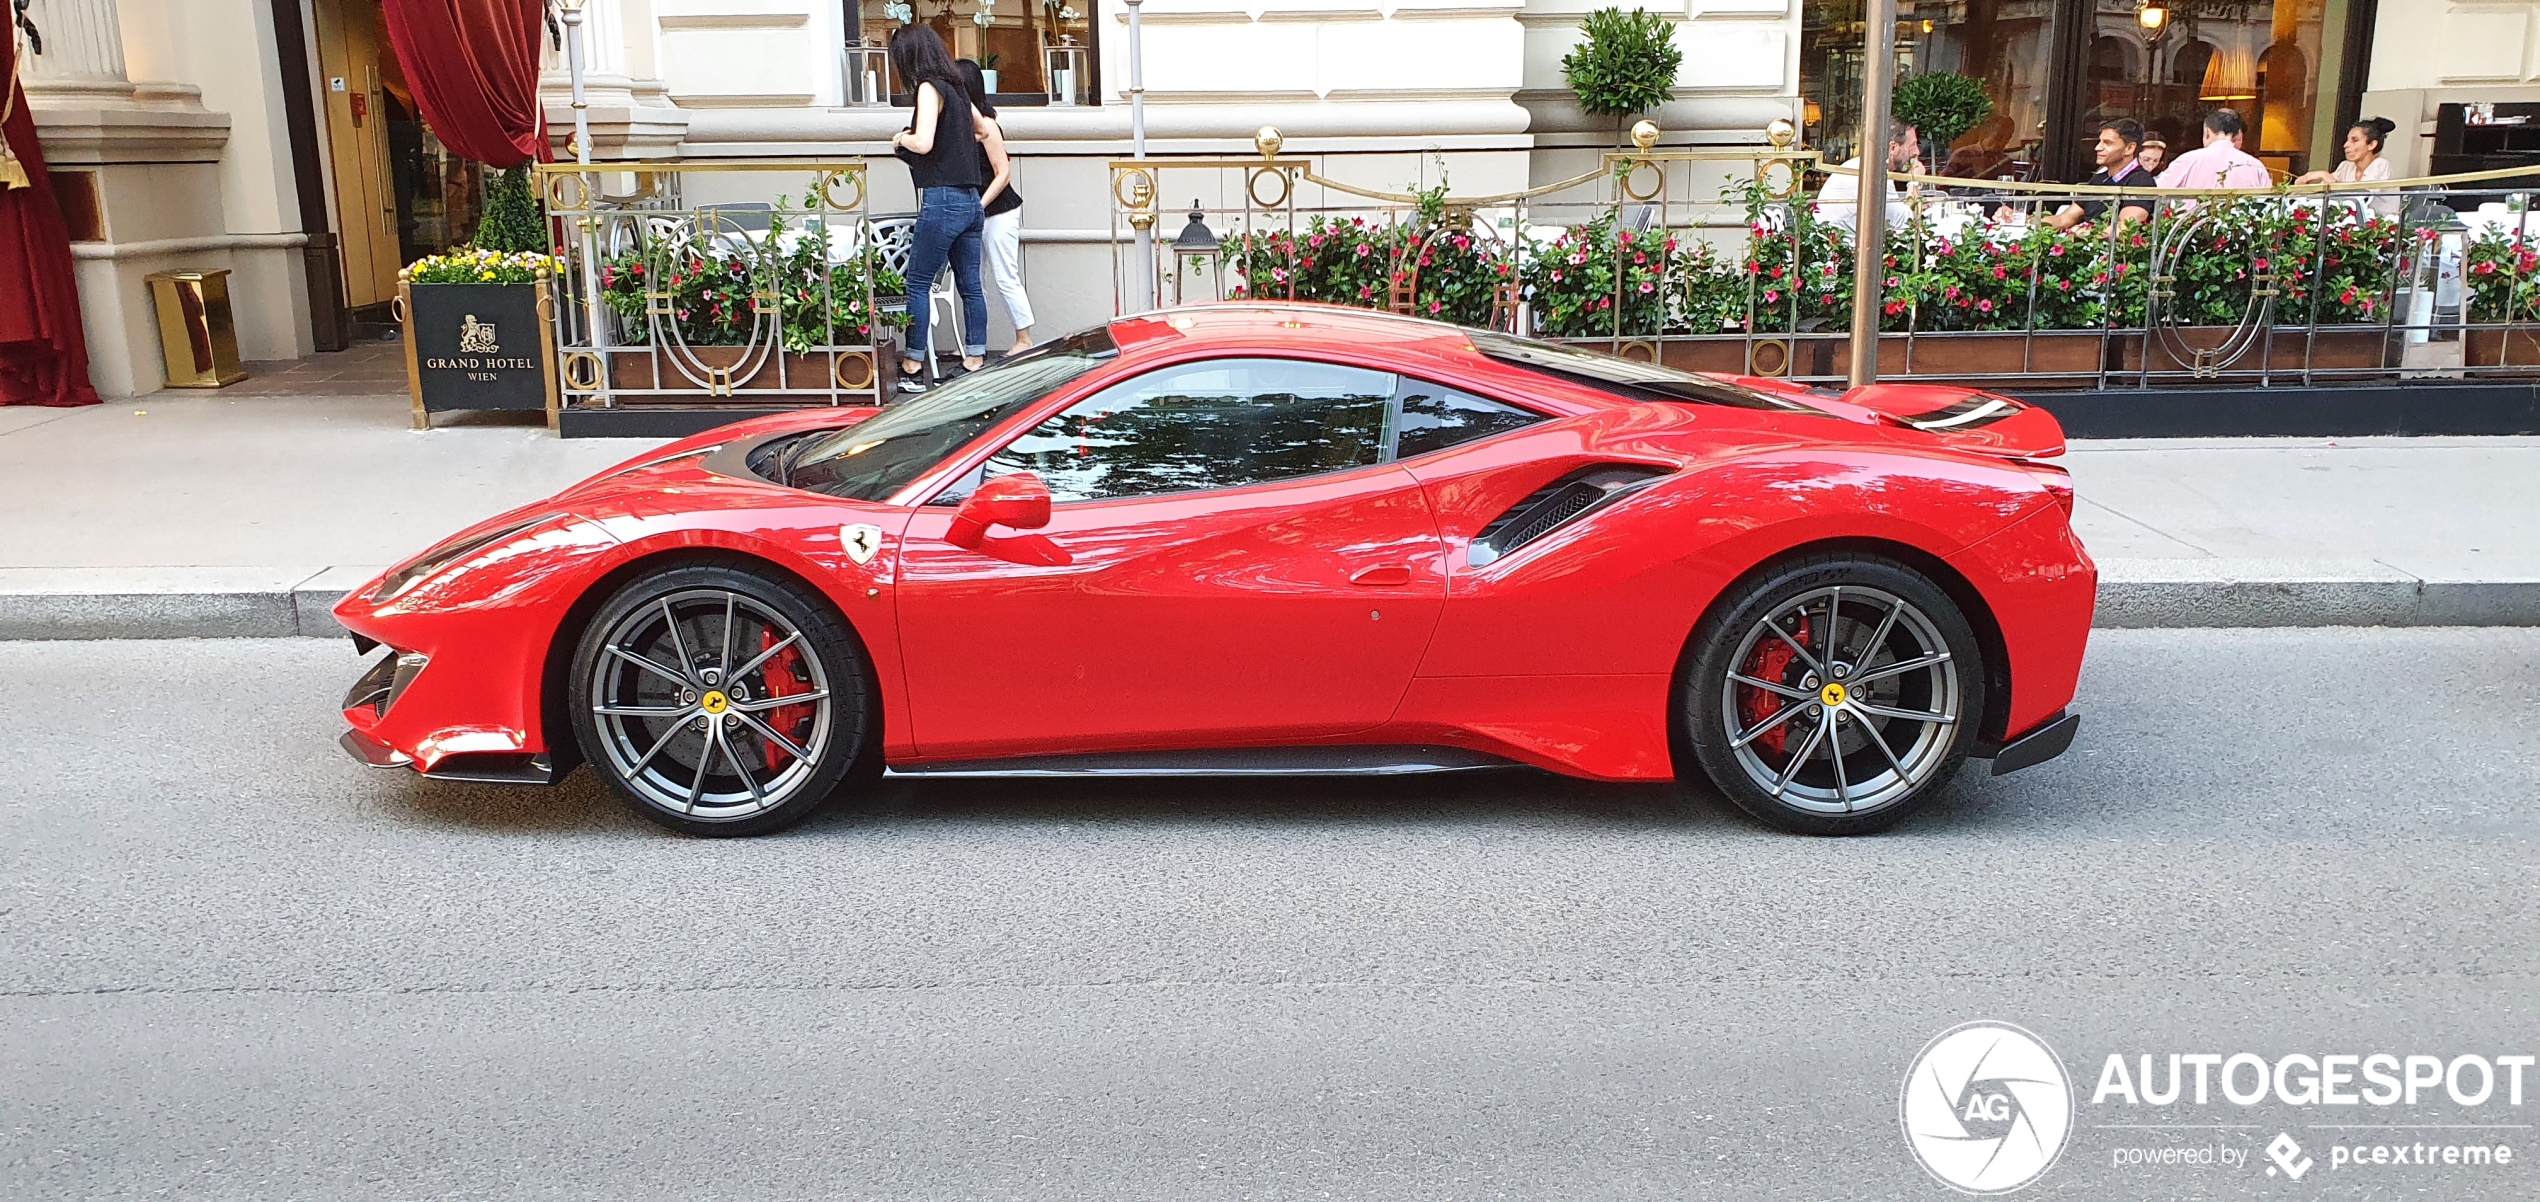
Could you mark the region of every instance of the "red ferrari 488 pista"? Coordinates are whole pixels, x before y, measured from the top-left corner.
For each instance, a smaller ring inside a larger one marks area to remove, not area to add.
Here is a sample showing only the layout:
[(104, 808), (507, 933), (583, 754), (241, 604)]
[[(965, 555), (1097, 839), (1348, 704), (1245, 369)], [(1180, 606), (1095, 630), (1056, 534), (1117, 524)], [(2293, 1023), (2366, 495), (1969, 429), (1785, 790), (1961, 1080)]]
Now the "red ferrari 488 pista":
[(1703, 778), (1759, 819), (1793, 831), (1854, 834), (1892, 826), (1973, 755), (2004, 772), (2060, 754), (2079, 725), (2070, 709), (2095, 597), (2095, 569), (2071, 530), (2061, 430), (2046, 412), (1969, 389), (1880, 384), (1839, 394), (1767, 380), (1699, 375), (1505, 335), (1315, 305), (1226, 304), (1119, 319), (882, 409), (810, 409), (738, 424), (674, 444), (457, 535), (354, 592), (334, 611), (362, 648), (387, 648), (345, 701), (345, 747), (366, 762), (448, 779), (550, 783), (583, 761), (645, 817), (693, 834), (750, 834), (786, 827), (871, 772), (960, 775), (1380, 773), (1523, 765), (1604, 781)]

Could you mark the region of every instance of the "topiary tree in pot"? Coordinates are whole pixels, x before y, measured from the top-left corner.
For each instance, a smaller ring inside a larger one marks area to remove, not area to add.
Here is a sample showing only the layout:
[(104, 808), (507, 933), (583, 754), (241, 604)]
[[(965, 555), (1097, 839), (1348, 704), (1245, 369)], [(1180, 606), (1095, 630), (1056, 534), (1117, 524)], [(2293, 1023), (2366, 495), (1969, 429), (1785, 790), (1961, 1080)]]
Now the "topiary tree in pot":
[(1921, 137), (1927, 162), (1935, 168), (1944, 163), (1954, 141), (1984, 120), (1992, 112), (1993, 102), (1980, 81), (1952, 72), (1934, 72), (1915, 76), (1898, 83), (1891, 95), (1891, 113), (1897, 119), (1914, 125)]
[(545, 253), (550, 249), (548, 233), (540, 206), (533, 196), (525, 164), (500, 172), (487, 180), (485, 206), (472, 243), (476, 249), (504, 253)]
[(1581, 23), (1582, 38), (1562, 60), (1563, 73), (1583, 112), (1615, 118), (1618, 142), (1626, 120), (1669, 99), (1684, 55), (1673, 41), (1671, 22), (1651, 10), (1607, 8), (1589, 13)]

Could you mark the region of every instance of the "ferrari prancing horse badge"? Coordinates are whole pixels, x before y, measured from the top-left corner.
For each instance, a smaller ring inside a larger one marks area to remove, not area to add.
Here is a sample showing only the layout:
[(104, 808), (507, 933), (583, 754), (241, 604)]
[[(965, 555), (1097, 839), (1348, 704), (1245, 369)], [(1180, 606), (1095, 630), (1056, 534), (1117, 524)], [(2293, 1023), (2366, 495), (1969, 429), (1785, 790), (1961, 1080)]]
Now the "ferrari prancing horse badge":
[(879, 551), (881, 543), (881, 531), (875, 526), (868, 524), (854, 524), (841, 527), (840, 534), (841, 542), (850, 558), (858, 565), (869, 563)]

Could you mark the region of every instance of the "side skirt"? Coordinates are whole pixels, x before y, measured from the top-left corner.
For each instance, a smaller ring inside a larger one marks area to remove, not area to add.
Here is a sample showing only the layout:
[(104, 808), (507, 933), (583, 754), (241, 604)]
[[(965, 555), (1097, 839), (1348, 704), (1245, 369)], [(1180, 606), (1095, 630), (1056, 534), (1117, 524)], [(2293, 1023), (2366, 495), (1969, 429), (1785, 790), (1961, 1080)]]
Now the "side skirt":
[(921, 762), (887, 768), (886, 777), (901, 778), (1242, 777), (1246, 776), (1329, 777), (1413, 775), (1517, 768), (1522, 766), (1501, 758), (1459, 749), (1425, 746), (1332, 746), (1088, 754), (983, 760)]

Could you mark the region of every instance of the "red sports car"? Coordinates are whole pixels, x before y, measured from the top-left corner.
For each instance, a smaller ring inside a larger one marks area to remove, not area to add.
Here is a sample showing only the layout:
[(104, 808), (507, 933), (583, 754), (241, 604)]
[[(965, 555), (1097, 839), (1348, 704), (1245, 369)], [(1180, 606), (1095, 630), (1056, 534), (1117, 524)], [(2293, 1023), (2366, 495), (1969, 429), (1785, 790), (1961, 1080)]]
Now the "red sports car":
[(2053, 417), (2001, 396), (1953, 388), (1881, 384), (1840, 394), (1768, 380), (1700, 375), (1504, 335), (1318, 305), (1227, 304), (1119, 319), (882, 409), (813, 409), (741, 423), (671, 445), (455, 536), (353, 593), (334, 611), (362, 649), (388, 648), (346, 698), (344, 746), (366, 762), (456, 780), (549, 783), (584, 760), (646, 818), (691, 834), (752, 834), (792, 824), (864, 775), (1386, 774), (1520, 764), (1610, 782), (1704, 778), (1757, 818), (1797, 832), (1858, 833), (1892, 826), (1973, 755), (2005, 772), (2060, 754), (2079, 725), (2070, 709), (2095, 597), (2095, 568), (2068, 525), (2073, 495)]

